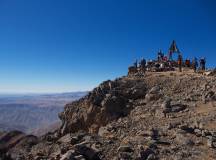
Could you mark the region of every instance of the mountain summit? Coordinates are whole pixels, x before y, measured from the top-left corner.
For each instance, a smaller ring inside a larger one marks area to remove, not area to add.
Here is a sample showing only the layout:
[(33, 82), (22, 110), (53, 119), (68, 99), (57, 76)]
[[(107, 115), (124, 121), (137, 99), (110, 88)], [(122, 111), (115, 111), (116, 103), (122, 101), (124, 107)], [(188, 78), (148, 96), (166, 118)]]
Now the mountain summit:
[(32, 136), (27, 136), (19, 132), (2, 133), (0, 137), (0, 150), (4, 157), (15, 159), (59, 159), (63, 160), (86, 159), (98, 160), (101, 159), (145, 159), (151, 160), (162, 159), (170, 160), (191, 159), (216, 159), (216, 129), (215, 125), (216, 119), (216, 77), (195, 73), (191, 70), (187, 70), (183, 72), (170, 71), (164, 72), (146, 72), (145, 75), (131, 75), (122, 77), (112, 81), (105, 81), (83, 98), (79, 100), (66, 105), (63, 112), (59, 114), (62, 124), (60, 128), (39, 138)]

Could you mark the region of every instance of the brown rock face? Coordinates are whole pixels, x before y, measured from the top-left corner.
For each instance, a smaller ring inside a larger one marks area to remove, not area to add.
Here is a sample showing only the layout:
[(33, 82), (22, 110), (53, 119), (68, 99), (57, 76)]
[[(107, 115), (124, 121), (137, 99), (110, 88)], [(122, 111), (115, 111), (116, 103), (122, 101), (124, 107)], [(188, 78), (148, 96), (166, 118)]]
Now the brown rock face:
[[(0, 158), (11, 159), (9, 158), (15, 159), (15, 157), (17, 158), (18, 153), (23, 153), (23, 154), (28, 152), (29, 148), (30, 148), (35, 144), (39, 141), (38, 140), (37, 137), (30, 135), (26, 135), (23, 133), (19, 131), (10, 131), (12, 132), (2, 134), (0, 137)], [(4, 155), (7, 151), (9, 156)]]
[(132, 107), (130, 106), (129, 99), (133, 99), (142, 96), (144, 97), (146, 92), (145, 89), (145, 84), (143, 83), (132, 84), (128, 81), (124, 81), (123, 79), (118, 79), (114, 81), (107, 81), (103, 82), (100, 86), (96, 88), (85, 97), (80, 100), (67, 105), (66, 106), (64, 112), (60, 113), (59, 118), (63, 121), (60, 131), (61, 135), (71, 132), (75, 132), (81, 130), (90, 131), (94, 127), (93, 132), (97, 132), (100, 127), (105, 125), (109, 122), (120, 117), (128, 114)]

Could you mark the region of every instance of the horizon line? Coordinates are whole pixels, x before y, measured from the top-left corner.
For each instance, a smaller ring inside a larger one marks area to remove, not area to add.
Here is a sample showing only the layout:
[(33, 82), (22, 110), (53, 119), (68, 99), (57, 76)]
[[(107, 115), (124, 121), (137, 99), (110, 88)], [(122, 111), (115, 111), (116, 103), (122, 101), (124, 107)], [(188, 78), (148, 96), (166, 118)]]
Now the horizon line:
[(78, 93), (91, 92), (87, 90), (84, 91), (80, 90), (81, 91), (67, 91), (63, 92), (65, 91), (59, 92), (33, 92), (35, 91), (27, 92), (0, 92), (0, 95), (21, 95), (30, 94), (34, 95), (41, 94), (59, 94), (74, 93)]

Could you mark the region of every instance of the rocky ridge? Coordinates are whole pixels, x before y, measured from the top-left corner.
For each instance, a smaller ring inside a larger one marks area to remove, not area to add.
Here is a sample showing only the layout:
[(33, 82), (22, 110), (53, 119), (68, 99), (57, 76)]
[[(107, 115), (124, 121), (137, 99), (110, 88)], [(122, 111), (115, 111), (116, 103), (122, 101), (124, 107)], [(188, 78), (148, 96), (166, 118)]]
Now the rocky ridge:
[(144, 75), (125, 76), (112, 81), (105, 81), (83, 98), (79, 100), (66, 105), (64, 111), (58, 115), (62, 122), (61, 127), (54, 132), (50, 133), (38, 138), (31, 136), (24, 135), (16, 131), (12, 136), (7, 133), (0, 134), (0, 149), (3, 159), (46, 159), (55, 160), (59, 159), (64, 160), (107, 159), (122, 159), (151, 160), (162, 159), (166, 160), (199, 159), (216, 159), (216, 128), (214, 124), (216, 121), (216, 77), (196, 74), (189, 70), (181, 73), (173, 71), (169, 72), (154, 73), (148, 72)]

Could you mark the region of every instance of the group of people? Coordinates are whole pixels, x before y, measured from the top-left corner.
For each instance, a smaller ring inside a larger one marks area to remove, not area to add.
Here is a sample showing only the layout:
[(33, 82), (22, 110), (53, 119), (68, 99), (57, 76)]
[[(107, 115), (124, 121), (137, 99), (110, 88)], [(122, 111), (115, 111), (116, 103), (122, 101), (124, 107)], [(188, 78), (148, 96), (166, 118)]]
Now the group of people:
[[(201, 58), (198, 63), (197, 57), (196, 59), (195, 57), (192, 61), (190, 59), (186, 59), (183, 63), (183, 58), (181, 53), (176, 44), (175, 40), (173, 40), (169, 48), (168, 54), (166, 56), (160, 49), (157, 55), (157, 59), (156, 60), (152, 60), (146, 61), (143, 57), (139, 63), (137, 60), (136, 60), (134, 64), (127, 69), (129, 69), (129, 73), (133, 74), (136, 73), (142, 73), (146, 71), (155, 72), (173, 71), (178, 67), (180, 72), (182, 72), (182, 68), (184, 67), (191, 68), (195, 71), (193, 72), (197, 72), (197, 70), (205, 71), (206, 69), (206, 60), (205, 58)], [(176, 62), (176, 60), (173, 60), (173, 53), (178, 54), (178, 58)]]
[[(195, 71), (193, 72), (197, 72), (199, 66), (199, 70), (205, 71), (206, 67), (206, 60), (205, 58), (201, 58), (198, 64), (198, 60), (199, 59), (195, 58), (191, 61), (190, 59), (186, 59), (183, 63), (183, 58), (181, 54), (178, 55), (178, 59), (177, 62), (175, 61), (169, 61), (164, 59), (165, 56), (162, 54), (158, 54), (158, 60), (153, 63), (155, 68), (159, 68), (156, 70), (164, 71), (162, 70), (166, 71), (168, 67), (169, 68), (178, 67), (174, 64), (176, 63), (177, 64), (180, 72), (182, 72), (182, 67), (192, 68)], [(147, 62), (143, 57), (139, 63), (137, 60), (134, 63), (133, 67), (135, 70), (139, 70), (145, 72), (146, 70), (147, 69), (153, 65), (150, 65), (150, 62)], [(166, 69), (163, 69), (164, 68)]]
[(146, 61), (143, 57), (139, 63), (138, 63), (137, 59), (134, 64), (134, 67), (137, 68), (145, 69), (146, 65)]
[(197, 72), (198, 67), (200, 66), (200, 70), (205, 71), (206, 67), (206, 60), (205, 58), (201, 58), (199, 61), (199, 65), (198, 62), (197, 58), (195, 58), (192, 60), (192, 64), (191, 61), (188, 59), (186, 59), (184, 65), (183, 63), (183, 59), (181, 54), (179, 54), (178, 57), (178, 63), (179, 71), (182, 72), (182, 68), (183, 64), (184, 66), (189, 68), (192, 67), (195, 73), (196, 72)]

